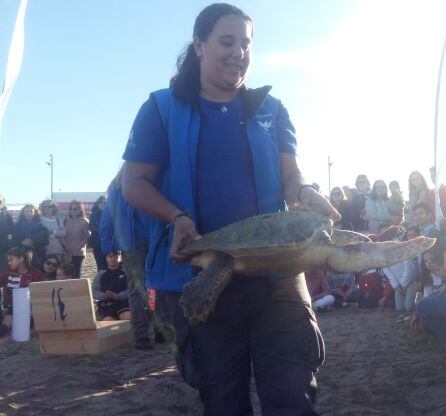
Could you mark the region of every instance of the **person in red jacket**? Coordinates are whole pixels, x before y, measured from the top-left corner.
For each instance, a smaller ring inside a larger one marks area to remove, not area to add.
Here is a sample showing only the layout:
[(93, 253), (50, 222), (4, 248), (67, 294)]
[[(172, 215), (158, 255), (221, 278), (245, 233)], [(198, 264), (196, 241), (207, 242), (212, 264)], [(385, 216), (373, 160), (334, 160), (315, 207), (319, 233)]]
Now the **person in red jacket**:
[(6, 287), (5, 295), (6, 313), (0, 315), (0, 339), (4, 340), (9, 338), (13, 321), (13, 290), (17, 288), (27, 288), (31, 282), (42, 281), (44, 280), (44, 276), (41, 271), (32, 267), (31, 262), (32, 252), (26, 252), (19, 248), (13, 248), (7, 252), (8, 266), (8, 270), (0, 274), (0, 286)]

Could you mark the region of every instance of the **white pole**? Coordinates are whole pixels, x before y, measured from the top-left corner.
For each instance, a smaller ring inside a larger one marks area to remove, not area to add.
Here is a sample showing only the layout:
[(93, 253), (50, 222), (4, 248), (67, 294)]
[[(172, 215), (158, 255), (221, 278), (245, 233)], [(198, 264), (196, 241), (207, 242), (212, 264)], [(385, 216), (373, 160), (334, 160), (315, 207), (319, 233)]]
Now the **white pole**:
[(1, 134), (1, 128), (3, 119), (7, 105), (16, 81), (18, 77), (23, 58), (24, 44), (24, 22), (25, 12), (27, 5), (27, 0), (22, 0), (18, 12), (9, 51), (4, 84), (2, 92), (0, 96), (0, 136)]
[(435, 113), (434, 130), (434, 156), (435, 178), (435, 213), (436, 225), (439, 230), (440, 226), (440, 220), (443, 215), (441, 208), (440, 200), (439, 195), (439, 186), (440, 182), (439, 177), (442, 169), (444, 158), (440, 161), (438, 160), (437, 143), (438, 121), (439, 107), (443, 64), (446, 51), (446, 37), (445, 37), (443, 45), (438, 76), (436, 95)]

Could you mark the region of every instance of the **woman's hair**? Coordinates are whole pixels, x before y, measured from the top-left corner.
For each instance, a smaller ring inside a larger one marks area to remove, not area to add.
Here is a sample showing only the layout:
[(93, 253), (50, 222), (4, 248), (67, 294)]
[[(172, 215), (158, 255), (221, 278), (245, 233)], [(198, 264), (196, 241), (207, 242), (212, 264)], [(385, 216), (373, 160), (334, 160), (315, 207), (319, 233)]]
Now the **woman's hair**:
[(7, 257), (8, 256), (19, 258), (21, 257), (24, 259), (24, 263), (27, 268), (31, 266), (32, 258), (32, 252), (31, 250), (27, 250), (20, 248), (16, 247), (12, 247), (7, 253)]
[(20, 222), (27, 221), (25, 217), (25, 209), (30, 208), (32, 208), (34, 211), (34, 215), (32, 221), (33, 222), (39, 222), (40, 220), (40, 216), (37, 207), (32, 204), (25, 204), (20, 211), (18, 218), (18, 222)]
[(416, 191), (415, 187), (412, 184), (412, 177), (417, 174), (418, 175), (420, 176), (423, 190), (424, 189), (428, 189), (429, 188), (426, 180), (422, 173), (418, 171), (414, 171), (410, 173), (408, 181), (409, 181), (409, 191), (413, 190)]
[(370, 199), (376, 201), (377, 199), (377, 195), (376, 188), (379, 183), (383, 183), (386, 187), (386, 194), (384, 198), (386, 201), (388, 198), (388, 189), (386, 184), (383, 180), (379, 179), (374, 182), (372, 189), (370, 193)]
[[(76, 217), (79, 218), (85, 218), (85, 208), (82, 201), (78, 200), (75, 199), (70, 202), (69, 207), (70, 208), (71, 206), (75, 205), (79, 206), (80, 210), (80, 214)], [(69, 209), (69, 210), (68, 214), (69, 218), (73, 218)]]
[(52, 207), (52, 212), (53, 216), (56, 216), (59, 211), (58, 205), (53, 201), (50, 199), (46, 199), (48, 200), (43, 200), (39, 205), (39, 207), (40, 215), (45, 216), (44, 213), (44, 207), (47, 205), (51, 205)]
[(101, 195), (95, 202), (93, 208), (98, 206), (100, 203), (105, 202), (106, 198), (104, 195)]
[(56, 260), (58, 266), (60, 264), (60, 260), (59, 259), (56, 255), (50, 255), (52, 254), (45, 256), (44, 261), (44, 263), (49, 260), (52, 259)]
[[(200, 89), (200, 62), (194, 48), (194, 43), (191, 41), (177, 59), (177, 72), (170, 81), (170, 85), (173, 89), (175, 95), (187, 102), (191, 102), (198, 97)], [(218, 20), (224, 16), (233, 15), (238, 16), (251, 23), (252, 19), (240, 9), (232, 5), (225, 3), (215, 3), (202, 10), (196, 19), (193, 30), (193, 38), (197, 38), (201, 41), (205, 42), (208, 38)]]

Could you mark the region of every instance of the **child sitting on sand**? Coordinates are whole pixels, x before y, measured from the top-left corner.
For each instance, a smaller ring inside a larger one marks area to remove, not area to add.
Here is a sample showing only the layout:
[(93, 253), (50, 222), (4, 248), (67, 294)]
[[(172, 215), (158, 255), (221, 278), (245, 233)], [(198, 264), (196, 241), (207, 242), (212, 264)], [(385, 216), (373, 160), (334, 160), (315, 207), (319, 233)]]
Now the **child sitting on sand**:
[(315, 311), (325, 311), (330, 306), (334, 304), (335, 300), (334, 296), (331, 293), (332, 289), (327, 279), (326, 273), (323, 269), (319, 268), (305, 273), (305, 277), (308, 290), (311, 297), (312, 306)]
[(31, 266), (32, 253), (30, 251), (26, 252), (24, 250), (17, 248), (13, 248), (7, 252), (8, 266), (8, 270), (5, 272), (0, 274), (0, 286), (6, 287), (5, 297), (6, 311), (5, 315), (3, 317), (0, 309), (0, 338), (4, 340), (9, 338), (13, 321), (13, 290), (17, 288), (27, 288), (31, 282), (41, 281), (45, 280), (43, 274), (40, 270), (36, 269)]
[(57, 271), (57, 280), (63, 280), (72, 279), (76, 278), (74, 276), (76, 272), (76, 268), (75, 267), (72, 263), (64, 262), (58, 266)]
[(127, 278), (121, 267), (121, 252), (114, 251), (106, 254), (107, 269), (99, 271), (93, 281), (93, 296), (98, 301), (97, 320), (131, 320), (129, 305), (127, 283)]

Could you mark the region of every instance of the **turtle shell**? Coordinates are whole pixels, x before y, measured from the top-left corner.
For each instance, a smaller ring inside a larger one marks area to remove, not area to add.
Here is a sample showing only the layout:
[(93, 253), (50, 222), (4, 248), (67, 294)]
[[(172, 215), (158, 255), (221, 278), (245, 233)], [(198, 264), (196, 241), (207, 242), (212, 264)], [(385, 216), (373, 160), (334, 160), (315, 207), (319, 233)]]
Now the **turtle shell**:
[(329, 218), (313, 211), (303, 210), (292, 210), (260, 215), (247, 218), (205, 235), (199, 240), (189, 242), (181, 252), (188, 255), (208, 250), (220, 251), (233, 255), (255, 254), (257, 249), (260, 255), (263, 249), (295, 246), (296, 249), (305, 244), (321, 231), (331, 234), (332, 222)]

